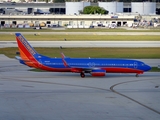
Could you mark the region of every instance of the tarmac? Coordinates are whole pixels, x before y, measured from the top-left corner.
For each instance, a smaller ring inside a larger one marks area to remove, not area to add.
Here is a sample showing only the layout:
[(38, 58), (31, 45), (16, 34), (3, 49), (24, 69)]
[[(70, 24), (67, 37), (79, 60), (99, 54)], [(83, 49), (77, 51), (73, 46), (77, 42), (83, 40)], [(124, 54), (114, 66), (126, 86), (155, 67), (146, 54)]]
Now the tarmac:
[[(137, 48), (142, 47), (140, 48), (153, 47), (160, 47), (160, 41), (29, 41), (30, 44), (34, 47), (56, 47), (56, 48), (61, 46), (63, 48), (68, 48), (72, 47), (73, 48), (81, 47), (85, 48), (84, 47), (89, 48), (96, 47), (94, 48), (99, 47), (110, 47), (110, 48), (112, 47), (116, 48), (114, 47), (122, 48), (120, 47), (131, 48)], [(15, 41), (0, 41), (0, 48), (13, 47), (17, 47), (17, 42)]]
[[(79, 74), (75, 73), (43, 72), (37, 72), (29, 71), (31, 68), (20, 64), (17, 60), (8, 58), (4, 55), (0, 55), (0, 120), (160, 120), (160, 72), (147, 72), (143, 74), (138, 77), (135, 77), (135, 74), (116, 74), (106, 73), (106, 77), (93, 77), (88, 74), (85, 78), (81, 78)], [(154, 62), (150, 61), (150, 65)]]

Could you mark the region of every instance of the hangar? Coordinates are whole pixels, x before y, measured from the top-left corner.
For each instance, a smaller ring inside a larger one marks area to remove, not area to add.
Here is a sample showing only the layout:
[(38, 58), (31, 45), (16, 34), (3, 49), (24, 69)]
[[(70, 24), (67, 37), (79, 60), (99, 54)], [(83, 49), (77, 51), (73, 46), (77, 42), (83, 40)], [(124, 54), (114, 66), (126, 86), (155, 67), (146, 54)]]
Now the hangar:
[[(117, 25), (118, 26), (123, 26), (128, 24), (132, 24), (135, 20), (141, 18), (140, 14), (138, 13), (132, 13), (131, 15), (131, 3), (123, 3), (125, 4), (120, 3), (120, 8), (118, 5), (118, 9), (114, 9), (112, 8), (116, 8), (117, 4), (119, 4), (119, 2), (110, 2), (108, 3), (109, 5), (113, 5), (113, 7), (109, 7), (115, 12), (108, 14), (110, 15), (100, 15), (96, 14), (92, 15), (88, 15), (78, 14), (74, 11), (78, 11), (88, 5), (97, 5), (99, 4), (105, 6), (107, 10), (107, 6), (107, 2), (101, 3), (103, 2), (97, 3), (91, 3), (87, 2), (87, 4), (83, 4), (86, 2), (76, 2), (76, 4), (82, 4), (81, 7), (71, 7), (75, 10), (71, 11), (69, 8), (75, 4), (75, 2), (71, 2), (69, 5), (67, 1), (66, 3), (1, 3), (0, 6), (1, 11), (0, 20), (0, 24), (1, 26), (10, 27), (17, 27), (17, 25), (22, 25), (22, 26), (26, 25), (33, 26), (46, 26), (48, 27), (53, 25), (58, 26), (68, 26), (68, 28), (88, 28), (91, 26), (108, 26), (108, 25), (113, 23)], [(122, 11), (122, 7), (123, 7), (123, 12), (121, 13), (117, 13)], [(128, 7), (128, 11), (126, 13), (126, 7)], [(150, 1), (148, 4), (152, 7), (154, 5), (150, 5)], [(53, 12), (49, 15), (48, 12)], [(34, 14), (38, 12), (41, 14)], [(148, 12), (153, 11), (152, 9)]]
[(64, 26), (68, 25), (74, 28), (86, 28), (92, 25), (95, 26), (102, 25), (106, 25), (111, 23), (115, 23), (121, 26), (125, 25), (127, 23), (133, 23), (134, 19), (135, 19), (135, 15), (121, 15), (117, 16), (107, 15), (35, 15), (2, 15), (4, 16), (0, 16), (1, 25), (9, 24), (11, 25), (16, 24), (14, 25), (23, 24), (30, 24), (30, 25), (34, 24), (34, 26), (38, 26), (44, 23), (47, 26), (54, 24), (60, 26)]

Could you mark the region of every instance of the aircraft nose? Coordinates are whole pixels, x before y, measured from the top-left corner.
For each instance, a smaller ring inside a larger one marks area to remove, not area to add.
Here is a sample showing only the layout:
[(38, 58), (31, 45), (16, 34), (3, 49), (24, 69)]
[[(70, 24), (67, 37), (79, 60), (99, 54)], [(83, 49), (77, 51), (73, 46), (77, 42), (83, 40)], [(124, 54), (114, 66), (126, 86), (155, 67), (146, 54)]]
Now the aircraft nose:
[(147, 66), (146, 64), (145, 71), (147, 71), (151, 70), (151, 68), (148, 64)]

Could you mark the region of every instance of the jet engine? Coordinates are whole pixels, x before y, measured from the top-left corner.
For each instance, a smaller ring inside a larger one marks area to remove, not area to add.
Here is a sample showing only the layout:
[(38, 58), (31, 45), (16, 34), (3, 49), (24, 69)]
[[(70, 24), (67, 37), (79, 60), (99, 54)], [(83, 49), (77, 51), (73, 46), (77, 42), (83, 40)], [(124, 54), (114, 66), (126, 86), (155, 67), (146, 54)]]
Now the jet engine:
[(93, 76), (97, 76), (101, 77), (105, 76), (106, 71), (104, 70), (98, 69), (96, 70), (92, 70), (91, 75)]

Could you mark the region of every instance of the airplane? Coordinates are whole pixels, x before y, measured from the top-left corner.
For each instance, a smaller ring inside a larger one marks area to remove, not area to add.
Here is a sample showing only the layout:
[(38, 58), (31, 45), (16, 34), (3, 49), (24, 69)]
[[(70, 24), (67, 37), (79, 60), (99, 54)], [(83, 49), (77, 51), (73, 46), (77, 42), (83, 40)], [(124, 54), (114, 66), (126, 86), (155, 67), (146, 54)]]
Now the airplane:
[(143, 62), (136, 60), (127, 59), (123, 59), (99, 58), (74, 58), (66, 57), (62, 52), (61, 55), (63, 57), (59, 58), (53, 58), (39, 54), (28, 42), (25, 38), (21, 33), (15, 33), (16, 38), (20, 54), (20, 56), (16, 56), (16, 59), (18, 59), (20, 63), (28, 66), (31, 67), (43, 70), (55, 72), (67, 72), (80, 73), (80, 75), (83, 79), (85, 77), (85, 73), (90, 73), (92, 77), (93, 76), (98, 77), (102, 77), (106, 75), (106, 73), (135, 73), (137, 77), (145, 72), (150, 70), (152, 68), (151, 67)]

